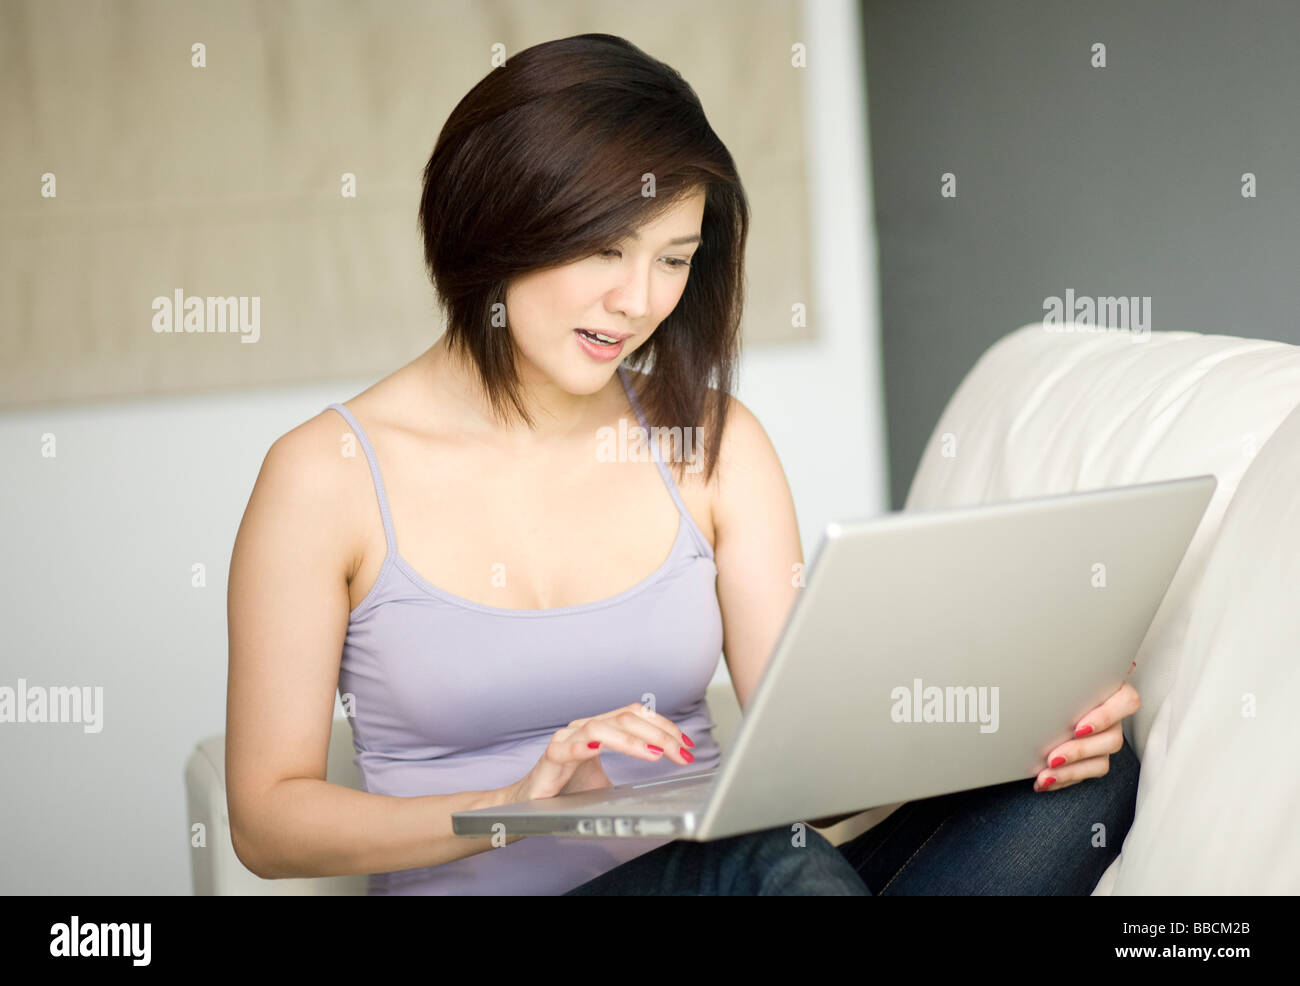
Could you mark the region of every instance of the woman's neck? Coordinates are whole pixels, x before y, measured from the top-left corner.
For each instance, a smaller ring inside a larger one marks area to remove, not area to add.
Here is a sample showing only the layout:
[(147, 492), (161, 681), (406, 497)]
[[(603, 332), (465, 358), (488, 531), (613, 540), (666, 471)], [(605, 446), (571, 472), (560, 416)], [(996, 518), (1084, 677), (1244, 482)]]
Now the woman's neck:
[(419, 376), (445, 406), (442, 413), (444, 422), (460, 430), (515, 451), (549, 445), (570, 443), (575, 437), (590, 438), (601, 424), (607, 424), (620, 413), (610, 397), (618, 397), (620, 405), (626, 403), (623, 387), (616, 374), (606, 387), (590, 395), (575, 395), (564, 391), (551, 382), (530, 378), (529, 368), (521, 366), (521, 393), (534, 421), (534, 429), (516, 418), (506, 425), (494, 414), (476, 367), (468, 357), (451, 350), (445, 334), (418, 359), (423, 364)]

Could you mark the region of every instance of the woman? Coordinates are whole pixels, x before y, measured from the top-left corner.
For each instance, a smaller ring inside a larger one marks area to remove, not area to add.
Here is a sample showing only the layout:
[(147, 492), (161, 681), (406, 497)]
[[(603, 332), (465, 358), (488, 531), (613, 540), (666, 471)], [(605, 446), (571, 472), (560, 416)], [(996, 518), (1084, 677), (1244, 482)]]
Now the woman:
[[(749, 209), (731, 157), (709, 126), (695, 94), (676, 72), (616, 36), (584, 35), (527, 48), (477, 84), (449, 116), (426, 168), (419, 215), (425, 258), (449, 327), (435, 346), (347, 403), (337, 403), (273, 443), (239, 529), (231, 564), (227, 782), (232, 837), (239, 859), (262, 877), (368, 873), (370, 894), (802, 893), (867, 895), (915, 872), (936, 810), (955, 833), (965, 810), (936, 798), (904, 807), (884, 826), (837, 850), (819, 834), (782, 828), (701, 844), (642, 839), (463, 838), (452, 835), (451, 812), (711, 768), (720, 760), (704, 695), (721, 650), (743, 709), (795, 601), (790, 568), (802, 560), (792, 497), (773, 448), (753, 414), (731, 397)], [(1130, 700), (1121, 693), (1090, 717), (1098, 735), (1064, 745), (1058, 787), (1104, 773)], [(326, 783), (325, 764), (336, 688), (350, 717), (364, 792)], [(633, 416), (638, 426), (676, 428), (688, 442), (649, 441), (650, 460), (611, 438)], [(1076, 807), (1093, 822), (1110, 803), (1083, 785)], [(1132, 792), (1116, 781), (1104, 792), (1120, 802)], [(1011, 814), (1032, 816), (1013, 795)]]

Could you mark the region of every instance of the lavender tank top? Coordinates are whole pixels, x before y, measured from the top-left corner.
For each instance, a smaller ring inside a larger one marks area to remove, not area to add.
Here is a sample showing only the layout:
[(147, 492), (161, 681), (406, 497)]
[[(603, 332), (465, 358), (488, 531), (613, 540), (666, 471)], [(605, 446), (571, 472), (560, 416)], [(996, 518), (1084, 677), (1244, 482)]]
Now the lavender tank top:
[[(518, 781), (536, 764), (554, 732), (572, 721), (653, 697), (654, 708), (693, 739), (695, 763), (683, 766), (666, 759), (644, 761), (616, 752), (601, 752), (601, 765), (613, 784), (663, 778), (718, 766), (720, 754), (705, 693), (721, 654), (722, 628), (713, 551), (692, 518), (655, 442), (650, 453), (679, 512), (678, 532), (667, 559), (656, 571), (624, 592), (592, 603), (538, 610), (492, 607), (459, 597), (427, 582), (399, 553), (379, 465), (366, 433), (343, 403), (330, 404), (351, 426), (369, 462), (388, 548), (374, 586), (350, 614), (338, 677), (339, 695), (350, 697), (355, 760), (366, 792), (405, 797), (499, 788)], [(369, 875), (369, 895), (558, 895), (671, 840), (638, 838), (590, 839), (534, 836), (440, 865)], [(649, 427), (622, 367), (617, 371), (642, 427)]]

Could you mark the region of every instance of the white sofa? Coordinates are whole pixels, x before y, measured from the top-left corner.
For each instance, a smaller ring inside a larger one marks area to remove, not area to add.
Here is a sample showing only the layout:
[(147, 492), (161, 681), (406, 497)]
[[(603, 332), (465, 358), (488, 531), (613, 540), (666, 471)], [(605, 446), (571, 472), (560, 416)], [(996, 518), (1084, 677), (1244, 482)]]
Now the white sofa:
[(1295, 820), (1300, 804), (1300, 775), (1289, 762), (1300, 732), (1300, 501), (1300, 347), (1270, 341), (1180, 332), (1139, 335), (1087, 331), (1088, 327), (1029, 324), (1001, 339), (980, 358), (953, 395), (925, 448), (905, 508), (926, 509), (1212, 473), (1219, 479), (1215, 495), (1139, 650), (1133, 680), (1143, 699), (1143, 708), (1126, 722), (1126, 735), (1142, 762), (1134, 825), (1093, 894), (1252, 894), (1300, 892), (1300, 847)]
[[(1215, 495), (1138, 653), (1133, 682), (1143, 696), (1143, 709), (1127, 721), (1126, 735), (1142, 761), (1136, 817), (1118, 858), (1104, 874), (1093, 894), (1299, 893), (1300, 841), (1293, 833), (1300, 802), (1300, 775), (1289, 762), (1300, 733), (1294, 714), (1300, 702), (1300, 347), (1269, 341), (1181, 332), (1134, 335), (1034, 323), (1012, 332), (992, 346), (967, 374), (944, 411), (923, 453), (904, 509), (927, 509), (1212, 473), (1219, 479)], [(265, 881), (246, 871), (231, 849), (223, 779), (223, 735), (201, 741), (185, 767), (191, 821), (206, 823), (207, 847), (191, 850), (197, 894), (364, 894), (364, 876)], [(347, 720), (337, 720), (331, 740), (328, 780), (359, 787)], [(707, 695), (724, 751), (740, 718), (730, 686), (714, 686)], [(897, 806), (882, 806), (823, 831), (837, 845), (878, 822)]]

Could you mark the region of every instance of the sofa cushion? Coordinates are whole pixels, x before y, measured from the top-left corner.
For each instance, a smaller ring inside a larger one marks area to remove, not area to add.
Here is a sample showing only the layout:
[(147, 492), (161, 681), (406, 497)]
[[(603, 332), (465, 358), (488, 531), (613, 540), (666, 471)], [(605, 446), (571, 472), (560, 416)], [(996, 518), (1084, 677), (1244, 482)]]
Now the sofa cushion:
[(1223, 515), (1253, 457), (1300, 399), (1300, 347), (1277, 342), (1184, 332), (1118, 333), (1032, 323), (995, 342), (967, 374), (946, 407), (924, 450), (906, 502), (906, 510), (930, 509), (1147, 482), (1208, 473), (1218, 478), (1216, 492), (1139, 650), (1132, 680), (1144, 700), (1141, 711), (1124, 721), (1126, 736), (1146, 767), (1146, 741), (1174, 681), (1191, 613), (1187, 601), (1200, 579)]
[(1291, 764), (1296, 738), (1295, 710), (1300, 707), (1300, 461), (1300, 412), (1297, 408), (1274, 433), (1238, 485), (1192, 603), (1183, 652), (1172, 687), (1151, 730), (1140, 778), (1136, 819), (1099, 892), (1119, 894), (1294, 894), (1300, 891), (1300, 839), (1295, 836), (1300, 805), (1300, 775)]

